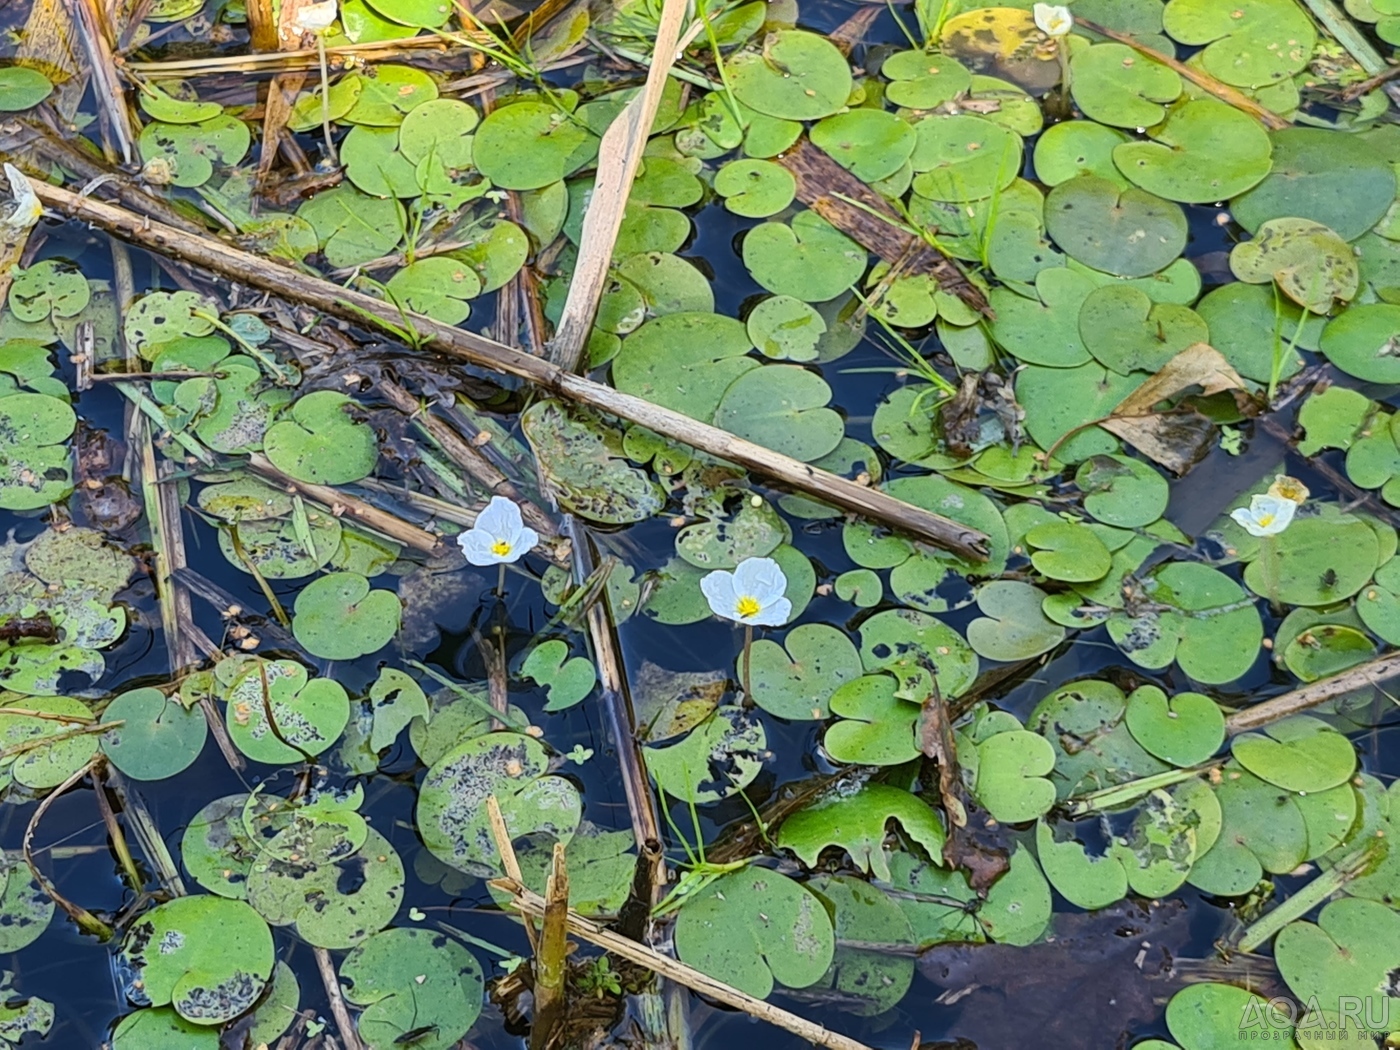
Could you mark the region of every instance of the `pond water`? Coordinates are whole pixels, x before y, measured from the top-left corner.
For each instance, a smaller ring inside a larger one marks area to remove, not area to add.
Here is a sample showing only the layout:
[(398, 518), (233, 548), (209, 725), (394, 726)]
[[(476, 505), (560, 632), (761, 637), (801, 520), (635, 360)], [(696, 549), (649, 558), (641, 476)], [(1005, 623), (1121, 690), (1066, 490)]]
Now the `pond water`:
[[(610, 924), (635, 896), (636, 829), (655, 821), (673, 885), (658, 885), (646, 942), (721, 981), (879, 1050), (1044, 1043), (1203, 1050), (1250, 1038), (1379, 1040), (1400, 1026), (1400, 855), (1389, 854), (1396, 772), (1387, 666), (1317, 705), (1297, 690), (1377, 662), (1400, 640), (1399, 506), (1400, 132), (1383, 88), (1343, 96), (1369, 73), (1291, 0), (1076, 0), (1071, 34), (1030, 4), (717, 3), (665, 89), (586, 352), (588, 376), (985, 533), (987, 559), (964, 559), (833, 505), (741, 469), (435, 352), (410, 312), (537, 352), (590, 248), (583, 224), (600, 136), (642, 79), (661, 5), (567, 10), (524, 51), (471, 28), (468, 14), (413, 0), (346, 0), (323, 39), (277, 76), (291, 114), (257, 197), (271, 65), (251, 68), (246, 5), (155, 0), (96, 33), (122, 54), (118, 107), (43, 28), (63, 7), (27, 1), (0, 8), (0, 160), (262, 257), (272, 289), (112, 238), (79, 198), (55, 196), (38, 222), (0, 220), (0, 848), (1, 1045), (222, 1048), (520, 1046), (529, 1040), (531, 943), (486, 882), (503, 872), (485, 801), (497, 797), (530, 886), (542, 891), (553, 843), (567, 843), (573, 906)], [(642, 976), (584, 942), (575, 953), (559, 1045), (804, 1046), (804, 1038)], [(707, 601), (701, 581), (757, 558), (780, 571), (752, 607)], [(467, 563), (457, 540), (504, 490), (545, 538), (533, 549), (496, 506), (473, 528), (507, 565)], [(1379, 1), (1347, 6), (1362, 61), (1400, 37), (1400, 18)], [(318, 313), (296, 273), (376, 297), (379, 322), (346, 299)], [(395, 41), (345, 69), (343, 45)], [(958, 261), (962, 283), (929, 275), (939, 251)], [(1283, 696), (1299, 706), (1252, 722), (1244, 712)], [(626, 696), (606, 684), (611, 630)], [(645, 799), (625, 782), (640, 756)]]

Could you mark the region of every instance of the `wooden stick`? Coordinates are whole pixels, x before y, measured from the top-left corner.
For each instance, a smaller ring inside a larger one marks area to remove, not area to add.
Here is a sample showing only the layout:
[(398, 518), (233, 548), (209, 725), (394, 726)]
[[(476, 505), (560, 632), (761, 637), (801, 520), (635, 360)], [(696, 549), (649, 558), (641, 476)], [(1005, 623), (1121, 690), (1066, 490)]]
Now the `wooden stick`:
[[(531, 382), (545, 391), (590, 406), (747, 469), (847, 511), (867, 517), (969, 559), (986, 560), (989, 538), (975, 529), (743, 439), (727, 431), (571, 373), (552, 364), (483, 337), (418, 315), (409, 316), (425, 345), (479, 367)], [(93, 224), (122, 239), (254, 287), (264, 289), (347, 320), (364, 323), (366, 316), (380, 319), (386, 326), (402, 326), (406, 316), (389, 303), (305, 274), (207, 237), (198, 237), (57, 187), (36, 183), (35, 192), (44, 203), (76, 219)]]
[[(319, 69), (319, 56), (316, 48), (294, 50), (247, 55), (213, 56), (194, 59), (153, 62), (132, 61), (123, 63), (124, 68), (141, 77), (149, 79), (182, 79), (236, 72), (258, 72)], [(408, 51), (444, 52), (452, 49), (453, 43), (438, 36), (420, 36), (378, 42), (325, 48), (327, 61), (333, 69), (347, 68), (352, 65), (389, 59), (403, 61), (410, 58), (402, 53)], [(458, 35), (470, 40), (484, 39), (481, 34), (469, 32)]]
[(313, 947), (313, 953), (323, 986), (328, 998), (330, 1010), (346, 1050), (364, 1050), (345, 1002), (329, 952), (323, 947)]
[(553, 846), (552, 867), (547, 881), (545, 906), (539, 948), (534, 967), (534, 1011), (529, 1039), (530, 1050), (547, 1050), (555, 1040), (555, 1033), (566, 1014), (565, 984), (567, 975), (568, 943), (569, 884), (564, 845), (556, 841)]
[(93, 0), (68, 0), (69, 11), (87, 55), (95, 82), (98, 109), (120, 152), (122, 162), (130, 166), (136, 159), (135, 146), (136, 136), (125, 94), (118, 83), (114, 56), (101, 14)]
[(955, 263), (907, 231), (905, 221), (884, 198), (843, 168), (804, 137), (776, 160), (796, 178), (797, 198), (847, 235), (907, 275), (928, 273), (943, 290), (956, 296), (972, 309), (988, 317), (993, 313), (982, 291), (972, 283)]
[(1400, 653), (1392, 653), (1336, 675), (1311, 683), (1279, 696), (1234, 713), (1226, 719), (1227, 733), (1235, 734), (1258, 728), (1309, 709), (1367, 686), (1374, 686), (1387, 679), (1400, 675)]
[[(603, 927), (571, 910), (568, 914), (568, 928), (570, 933), (624, 959), (684, 985), (693, 990), (793, 1033), (813, 1044), (835, 1050), (871, 1050), (866, 1045), (738, 990), (714, 978)], [(511, 905), (524, 916), (536, 917), (544, 916), (545, 900), (512, 878), (491, 880), (492, 887), (512, 895)]]
[(1238, 89), (1224, 83), (1202, 70), (1191, 67), (1138, 41), (1130, 35), (1113, 30), (1076, 16), (1075, 22), (1093, 32), (1128, 46), (1154, 61), (1170, 69), (1225, 103), (1253, 117), (1270, 130), (1279, 130), (1292, 126), (1290, 122), (1261, 105)]
[(663, 0), (653, 58), (644, 87), (624, 107), (602, 137), (593, 194), (583, 219), (579, 253), (560, 320), (548, 352), (549, 360), (569, 371), (578, 370), (604, 288), (625, 209), (672, 65), (678, 54), (703, 26), (698, 21), (690, 27), (684, 42), (680, 40), (682, 24), (690, 7), (689, 0)]
[(291, 477), (278, 469), (261, 453), (254, 452), (249, 455), (248, 465), (253, 472), (285, 488), (291, 488), (324, 507), (335, 516), (348, 516), (374, 531), (397, 542), (430, 555), (440, 552), (441, 538), (366, 502), (329, 486), (304, 482)]

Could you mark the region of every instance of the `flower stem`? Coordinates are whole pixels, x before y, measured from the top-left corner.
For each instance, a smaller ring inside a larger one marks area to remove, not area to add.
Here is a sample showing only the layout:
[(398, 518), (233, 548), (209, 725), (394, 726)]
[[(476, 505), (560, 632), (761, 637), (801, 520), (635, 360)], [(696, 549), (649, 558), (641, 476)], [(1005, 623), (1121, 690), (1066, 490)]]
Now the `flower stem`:
[(750, 679), (751, 652), (753, 637), (753, 628), (752, 624), (746, 624), (742, 664), (742, 685), (746, 703), (753, 704), (753, 696)]
[(1271, 607), (1277, 612), (1280, 608), (1278, 596), (1280, 561), (1280, 554), (1277, 536), (1271, 535), (1260, 538), (1261, 555), (1266, 583), (1267, 595)]
[(338, 166), (338, 159), (332, 138), (330, 113), (328, 73), (324, 39), (324, 35), (319, 32), (316, 36), (322, 92), (321, 104), (323, 131), (328, 157), (332, 166)]
[(498, 579), (496, 589), (496, 594), (498, 598), (503, 598), (505, 591), (505, 580), (507, 565), (503, 562), (498, 564)]

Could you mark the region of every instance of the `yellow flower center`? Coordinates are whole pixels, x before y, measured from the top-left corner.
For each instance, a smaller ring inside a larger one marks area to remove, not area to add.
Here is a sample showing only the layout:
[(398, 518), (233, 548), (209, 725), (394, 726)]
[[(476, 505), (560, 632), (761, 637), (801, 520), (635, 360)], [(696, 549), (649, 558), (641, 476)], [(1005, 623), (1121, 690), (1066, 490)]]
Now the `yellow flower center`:
[(492, 545), (491, 550), (493, 554), (499, 557), (508, 557), (512, 551), (512, 546), (507, 540), (498, 540)]
[(761, 605), (755, 598), (748, 596), (740, 596), (736, 604), (736, 609), (737, 615), (741, 618), (748, 618), (757, 615), (761, 610)]
[(1276, 519), (1276, 515), (1271, 513), (1265, 513), (1258, 516), (1256, 520), (1260, 528), (1268, 528), (1273, 524)]
[(1281, 498), (1287, 499), (1301, 505), (1307, 498), (1310, 491), (1298, 480), (1285, 475), (1279, 475), (1269, 489), (1269, 494)]

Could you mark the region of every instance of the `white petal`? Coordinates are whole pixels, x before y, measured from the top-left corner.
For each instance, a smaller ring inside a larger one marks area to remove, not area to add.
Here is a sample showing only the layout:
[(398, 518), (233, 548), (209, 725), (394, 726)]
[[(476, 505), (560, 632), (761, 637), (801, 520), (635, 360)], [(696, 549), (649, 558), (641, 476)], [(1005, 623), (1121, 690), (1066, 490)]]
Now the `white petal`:
[[(1263, 535), (1272, 535), (1280, 533), (1288, 527), (1296, 512), (1298, 504), (1292, 500), (1270, 495), (1257, 495), (1252, 498), (1250, 510), (1252, 515), (1266, 530)], [(1263, 525), (1264, 520), (1268, 520), (1268, 526)]]
[(1231, 517), (1251, 535), (1256, 536), (1266, 535), (1247, 508), (1238, 508), (1231, 512)]
[(474, 527), (497, 539), (503, 539), (513, 544), (523, 527), (523, 522), (519, 508), (512, 500), (498, 496), (493, 496), (484, 510), (479, 514)]
[(493, 552), (492, 547), (497, 540), (477, 527), (458, 535), (458, 541), (465, 557), (470, 564), (478, 566), (487, 566), (514, 559), (500, 557)]
[(700, 587), (709, 604), (712, 613), (725, 619), (735, 620), (738, 595), (736, 591), (734, 574), (724, 570), (716, 570), (701, 578)]
[(523, 527), (519, 531), (515, 541), (512, 545), (516, 560), (533, 550), (540, 543), (540, 536), (533, 528)]
[(791, 616), (791, 601), (785, 597), (779, 597), (764, 605), (753, 617), (748, 618), (743, 622), (764, 626), (783, 626)]
[(10, 230), (18, 232), (34, 226), (42, 215), (42, 207), (27, 177), (10, 163), (4, 163), (3, 169), (10, 188), (10, 195), (13, 201), (13, 207), (9, 215), (0, 221), (0, 225)]
[(780, 597), (786, 592), (787, 580), (778, 563), (770, 558), (747, 558), (739, 564), (734, 573), (734, 588), (736, 593), (753, 597), (763, 606)]
[(321, 0), (321, 2), (306, 4), (297, 11), (294, 21), (296, 28), (305, 31), (318, 32), (329, 27), (337, 16), (337, 0)]

